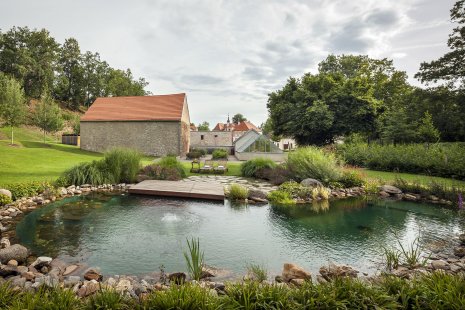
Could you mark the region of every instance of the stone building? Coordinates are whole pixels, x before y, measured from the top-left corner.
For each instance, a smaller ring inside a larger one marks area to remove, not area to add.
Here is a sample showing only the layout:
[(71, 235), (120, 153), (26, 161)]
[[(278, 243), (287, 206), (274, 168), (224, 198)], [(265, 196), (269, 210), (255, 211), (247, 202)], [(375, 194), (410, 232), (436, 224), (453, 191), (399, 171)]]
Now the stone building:
[(147, 155), (160, 156), (171, 154), (183, 156), (189, 151), (190, 143), (190, 119), (186, 95), (185, 93), (166, 95), (98, 98), (81, 119), (81, 149), (98, 152), (102, 152), (114, 147), (124, 147), (136, 149)]
[(190, 131), (190, 140), (191, 148), (200, 149), (204, 149), (210, 153), (215, 149), (225, 149), (231, 154), (234, 147), (233, 144), (233, 137), (232, 132), (228, 131)]

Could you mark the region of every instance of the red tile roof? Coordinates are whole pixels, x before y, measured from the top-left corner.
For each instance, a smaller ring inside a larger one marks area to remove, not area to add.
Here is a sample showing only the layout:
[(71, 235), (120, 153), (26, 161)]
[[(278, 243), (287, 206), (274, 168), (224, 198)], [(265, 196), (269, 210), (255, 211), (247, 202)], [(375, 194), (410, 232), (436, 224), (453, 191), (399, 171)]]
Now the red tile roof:
[(167, 121), (180, 121), (182, 117), (184, 101), (186, 96), (184, 92), (179, 94), (147, 96), (117, 97), (105, 97), (97, 98), (82, 118), (81, 121)]
[[(248, 121), (242, 121), (241, 123), (235, 124), (232, 123), (230, 126), (232, 126), (232, 131), (247, 131), (253, 129), (260, 132), (261, 130), (255, 126), (255, 125)], [(217, 123), (213, 130), (214, 131), (225, 131), (227, 128), (227, 124), (221, 123)]]

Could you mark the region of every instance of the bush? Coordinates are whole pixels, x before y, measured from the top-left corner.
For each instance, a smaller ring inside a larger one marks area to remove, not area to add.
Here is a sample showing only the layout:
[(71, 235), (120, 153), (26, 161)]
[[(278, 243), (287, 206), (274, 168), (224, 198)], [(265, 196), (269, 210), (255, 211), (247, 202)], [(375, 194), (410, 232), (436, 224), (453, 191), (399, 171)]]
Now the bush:
[(187, 153), (186, 156), (187, 159), (198, 159), (202, 157), (202, 154), (199, 152), (195, 151), (191, 151)]
[(287, 192), (282, 190), (277, 190), (269, 193), (268, 198), (268, 200), (272, 203), (283, 205), (295, 204), (295, 202), (291, 195)]
[(232, 184), (229, 189), (229, 198), (232, 200), (244, 200), (248, 198), (248, 190), (246, 187), (236, 184)]
[(109, 171), (113, 179), (111, 183), (131, 183), (136, 180), (136, 176), (140, 169), (141, 154), (135, 150), (122, 148), (114, 148), (104, 154), (104, 163), (105, 169)]
[(182, 178), (186, 177), (186, 173), (181, 162), (179, 162), (175, 156), (168, 156), (161, 158), (158, 162), (143, 168), (142, 173), (152, 179), (165, 180), (169, 180), (173, 181), (182, 179)]
[(227, 159), (228, 157), (228, 152), (226, 150), (220, 149), (215, 149), (212, 154), (212, 159)]
[(308, 178), (313, 178), (319, 180), (324, 184), (328, 184), (331, 182), (339, 180), (341, 175), (340, 168), (336, 158), (333, 154), (327, 153), (316, 147), (302, 147), (304, 148), (299, 148), (295, 151), (289, 153), (287, 164), (293, 178), (299, 181)]
[(339, 146), (337, 151), (345, 160), (349, 164), (376, 170), (406, 172), (460, 179), (465, 180), (465, 160), (463, 160), (463, 154), (465, 154), (465, 143), (443, 143), (431, 144), (383, 145), (374, 143), (369, 145), (365, 143), (350, 143)]
[(290, 181), (284, 183), (279, 186), (279, 190), (282, 191), (286, 192), (292, 197), (305, 199), (310, 197), (311, 195), (311, 188), (301, 185), (301, 184), (294, 181)]
[(342, 172), (341, 176), (338, 180), (337, 182), (338, 182), (345, 188), (355, 187), (359, 187), (364, 186), (366, 182), (365, 181), (363, 177), (359, 172), (355, 171), (349, 171), (347, 170)]
[(8, 204), (12, 202), (12, 199), (8, 196), (4, 194), (0, 194), (0, 206), (3, 206)]
[(48, 188), (52, 187), (51, 183), (45, 182), (32, 181), (32, 182), (21, 183), (6, 185), (5, 188), (9, 190), (12, 194), (12, 199), (13, 201), (24, 197), (29, 197), (34, 196), (40, 194), (46, 190)]
[(260, 176), (264, 176), (263, 172), (267, 169), (272, 169), (276, 168), (277, 164), (273, 161), (271, 159), (261, 158), (255, 158), (244, 162), (241, 166), (241, 172), (242, 176), (247, 177), (259, 178), (259, 174), (262, 173)]

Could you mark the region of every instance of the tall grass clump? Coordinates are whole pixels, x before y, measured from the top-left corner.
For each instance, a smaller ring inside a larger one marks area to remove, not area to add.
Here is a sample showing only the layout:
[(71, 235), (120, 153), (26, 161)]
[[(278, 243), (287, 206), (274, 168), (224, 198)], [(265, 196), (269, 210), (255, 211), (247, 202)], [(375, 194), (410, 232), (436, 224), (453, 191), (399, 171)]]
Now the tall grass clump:
[(247, 267), (247, 273), (249, 277), (250, 278), (259, 282), (262, 282), (268, 279), (268, 273), (265, 267), (259, 264), (248, 264)]
[(124, 310), (135, 309), (135, 304), (134, 300), (126, 295), (121, 294), (113, 289), (106, 289), (104, 290), (100, 290), (95, 294), (91, 296), (87, 299), (86, 308), (94, 310), (105, 309)]
[(330, 153), (326, 153), (320, 148), (310, 146), (299, 148), (295, 152), (290, 152), (287, 161), (288, 168), (290, 169), (291, 173), (295, 179), (300, 181), (307, 178), (313, 178), (318, 180), (327, 185), (328, 183), (338, 181), (341, 175), (341, 169), (335, 156)]
[(266, 169), (272, 169), (276, 168), (277, 164), (273, 161), (271, 159), (263, 158), (255, 158), (244, 162), (241, 166), (241, 172), (242, 176), (247, 177), (252, 177), (256, 178), (259, 177), (259, 174), (261, 170)]
[(111, 174), (113, 178), (113, 183), (122, 183), (120, 182), (130, 183), (135, 182), (137, 174), (140, 169), (141, 154), (135, 150), (123, 148), (115, 148), (108, 151), (104, 154), (104, 164)]
[(175, 156), (168, 155), (162, 158), (157, 162), (153, 164), (147, 166), (143, 168), (143, 174), (149, 178), (153, 179), (162, 180), (169, 180), (173, 181), (182, 179), (182, 178), (186, 177), (186, 173), (182, 164)]
[(229, 188), (229, 198), (232, 200), (245, 200), (248, 196), (248, 189), (245, 187), (238, 184), (232, 184)]
[(267, 198), (272, 204), (285, 205), (292, 205), (296, 204), (296, 202), (293, 198), (290, 193), (283, 190), (276, 190), (269, 193)]
[(200, 240), (193, 238), (191, 240), (187, 239), (188, 252), (184, 252), (184, 257), (187, 265), (188, 271), (192, 279), (196, 280), (200, 280), (202, 274), (202, 270), (204, 265), (204, 253), (200, 249)]
[(78, 185), (87, 184), (96, 185), (120, 183), (130, 183), (135, 181), (140, 167), (141, 154), (136, 151), (130, 149), (116, 148), (105, 153), (103, 159), (85, 163), (81, 163), (65, 171), (56, 182), (58, 186)]

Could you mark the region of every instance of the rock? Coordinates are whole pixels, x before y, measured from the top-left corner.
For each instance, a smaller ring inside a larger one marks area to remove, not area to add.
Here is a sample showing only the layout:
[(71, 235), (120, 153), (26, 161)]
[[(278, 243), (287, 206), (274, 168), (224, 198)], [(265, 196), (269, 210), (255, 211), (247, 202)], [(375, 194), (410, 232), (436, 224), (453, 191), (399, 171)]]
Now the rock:
[(67, 192), (66, 188), (62, 187), (59, 189), (59, 194), (60, 192), (61, 196), (63, 196), (67, 195), (68, 191)]
[(83, 285), (82, 287), (78, 289), (77, 294), (81, 298), (89, 296), (93, 294), (99, 290), (99, 285), (97, 281), (93, 280), (91, 280)]
[(224, 284), (220, 282), (216, 282), (214, 286), (214, 288), (215, 290), (224, 292), (225, 290), (225, 284)]
[(319, 271), (321, 275), (326, 279), (324, 280), (330, 281), (335, 278), (346, 277), (352, 278), (356, 278), (358, 273), (360, 273), (358, 271), (349, 266), (342, 265), (338, 265), (331, 263), (330, 262), (329, 266), (322, 266)]
[(446, 261), (442, 260), (436, 260), (431, 262), (431, 265), (434, 270), (450, 270), (450, 266)]
[(28, 272), (28, 267), (24, 266), (17, 266), (18, 273), (19, 271), (21, 274), (25, 272)]
[(461, 246), (462, 247), (458, 247), (454, 248), (454, 255), (461, 258), (464, 257), (465, 257), (465, 247)]
[(278, 275), (275, 277), (275, 282), (280, 283), (284, 282), (284, 280), (282, 276)]
[(393, 195), (400, 194), (403, 192), (398, 188), (397, 187), (390, 185), (384, 185), (380, 187), (380, 191), (383, 191), (387, 193)]
[(11, 260), (9, 261), (8, 261), (7, 265), (16, 267), (18, 266), (18, 262), (15, 260)]
[(63, 276), (67, 276), (71, 274), (79, 268), (77, 265), (71, 265), (66, 267), (63, 273)]
[(127, 279), (121, 279), (117, 284), (115, 287), (115, 289), (116, 291), (121, 293), (125, 292), (129, 292), (132, 290), (132, 286), (131, 282)]
[(102, 281), (103, 277), (101, 273), (94, 269), (88, 269), (84, 275), (84, 279), (89, 280)]
[(450, 266), (450, 270), (455, 273), (456, 273), (462, 270), (463, 269), (459, 266), (455, 264), (451, 264)]
[(305, 282), (307, 280), (301, 279), (291, 279), (289, 283), (298, 287), (302, 286)]
[(416, 201), (418, 200), (416, 196), (408, 193), (406, 195), (405, 193), (403, 197), (405, 200), (412, 201)]
[(20, 275), (28, 281), (30, 281), (34, 280), (36, 276), (35, 275), (33, 272), (31, 272), (27, 271), (29, 272), (25, 272)]
[(12, 198), (12, 194), (11, 191), (10, 191), (6, 189), (0, 189), (0, 194), (6, 195), (7, 196), (11, 199)]
[(323, 184), (319, 181), (315, 179), (309, 178), (302, 180), (300, 184), (306, 187), (313, 187), (311, 188), (318, 187), (323, 187)]
[(4, 249), (5, 248), (10, 247), (11, 244), (10, 243), (9, 239), (5, 237), (4, 237), (0, 239), (0, 249)]
[(410, 270), (408, 268), (401, 266), (396, 269), (392, 270), (391, 274), (392, 274), (398, 277), (403, 278), (408, 278), (409, 276)]
[(106, 284), (111, 287), (112, 287), (116, 286), (117, 282), (115, 278), (111, 277), (106, 281)]
[(289, 263), (285, 263), (283, 267), (282, 276), (284, 282), (288, 282), (293, 279), (300, 279), (311, 280), (311, 274), (300, 267), (294, 264)]
[(78, 276), (68, 276), (64, 281), (64, 286), (68, 288), (74, 287), (76, 284), (80, 283), (80, 277)]
[(12, 287), (18, 287), (23, 288), (26, 282), (26, 279), (18, 276), (18, 277), (13, 278), (15, 279), (10, 279)]
[(2, 277), (15, 276), (20, 274), (17, 269), (17, 267), (11, 266), (3, 265), (1, 266), (0, 267), (0, 276)]
[(49, 273), (49, 268), (47, 266), (43, 266), (40, 270), (41, 273), (45, 274)]
[(19, 262), (19, 263), (24, 262), (26, 261), (28, 254), (28, 249), (23, 246), (19, 244), (15, 244), (11, 246), (6, 248), (0, 249), (0, 262), (2, 263), (6, 263), (11, 260), (15, 260)]
[(384, 197), (389, 197), (390, 195), (390, 194), (384, 191), (380, 191), (379, 194), (379, 196)]
[[(178, 273), (173, 273), (169, 274), (168, 278), (170, 282), (174, 282), (174, 283), (179, 285), (184, 283), (186, 279), (186, 274), (182, 272), (176, 272)], [(202, 271), (202, 275), (203, 273), (205, 271)]]
[(323, 284), (327, 283), (328, 282), (323, 276), (319, 275), (317, 275), (316, 278), (318, 283)]
[(465, 234), (460, 234), (459, 237), (460, 243), (463, 245), (465, 245)]
[(37, 269), (40, 269), (45, 266), (49, 266), (53, 259), (51, 257), (41, 256), (40, 255), (31, 265), (31, 266)]

